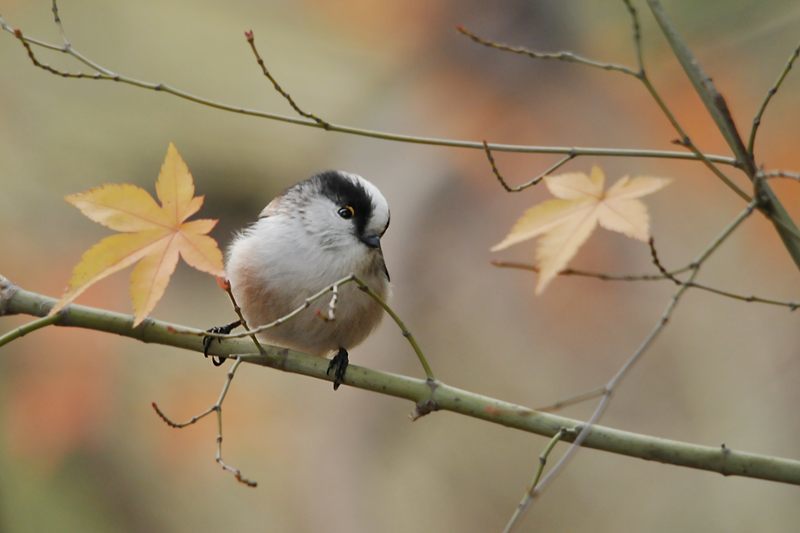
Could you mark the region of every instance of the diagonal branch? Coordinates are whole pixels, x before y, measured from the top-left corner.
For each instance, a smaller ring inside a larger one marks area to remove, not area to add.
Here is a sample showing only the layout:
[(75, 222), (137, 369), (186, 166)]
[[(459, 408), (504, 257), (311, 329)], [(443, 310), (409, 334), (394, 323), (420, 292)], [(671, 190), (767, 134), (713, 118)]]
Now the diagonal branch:
[[(525, 407), (464, 390), (437, 381), (434, 388), (427, 381), (351, 365), (343, 382), (351, 386), (412, 401), (418, 404), (432, 401), (438, 410), (445, 410), (551, 438), (563, 428), (580, 430), (588, 426), (577, 420), (531, 410)], [(582, 446), (653, 461), (734, 475), (800, 485), (800, 461), (694, 444), (633, 433), (602, 426), (593, 425), (582, 441)], [(133, 316), (72, 304), (58, 314), (56, 325), (83, 328), (126, 336), (145, 342), (167, 345), (202, 353), (202, 338), (198, 335), (179, 335), (180, 331), (203, 333), (199, 330), (148, 318), (136, 328), (132, 328)], [(265, 354), (254, 354), (249, 339), (225, 339), (215, 348), (216, 354), (232, 356), (239, 353), (242, 361), (329, 381), (333, 379), (326, 374), (327, 359), (273, 346), (264, 346)], [(0, 276), (0, 309), (6, 314), (26, 314), (45, 317), (57, 299), (20, 289)], [(575, 438), (568, 432), (562, 440), (570, 442)]]

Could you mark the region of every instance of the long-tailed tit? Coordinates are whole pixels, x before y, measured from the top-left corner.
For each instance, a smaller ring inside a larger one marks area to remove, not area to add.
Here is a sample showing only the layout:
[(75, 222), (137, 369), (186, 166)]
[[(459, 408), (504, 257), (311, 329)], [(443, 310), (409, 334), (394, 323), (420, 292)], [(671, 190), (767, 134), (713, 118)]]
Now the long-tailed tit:
[[(390, 217), (388, 203), (376, 186), (358, 175), (340, 171), (328, 171), (316, 175), (291, 187), (270, 202), (262, 212), (258, 220), (237, 235), (227, 251), (226, 272), (234, 295), (250, 328), (270, 323), (302, 306), (309, 296), (352, 273), (384, 299), (389, 294), (389, 274), (384, 262), (380, 239), (388, 228)], [(330, 307), (329, 299), (319, 299), (302, 312), (283, 323), (258, 334), (265, 342), (321, 356), (336, 352), (327, 371), (334, 372), (334, 390), (341, 384), (348, 362), (348, 350), (362, 342), (381, 320), (383, 312), (379, 304), (352, 282), (339, 287), (333, 320), (326, 320)]]

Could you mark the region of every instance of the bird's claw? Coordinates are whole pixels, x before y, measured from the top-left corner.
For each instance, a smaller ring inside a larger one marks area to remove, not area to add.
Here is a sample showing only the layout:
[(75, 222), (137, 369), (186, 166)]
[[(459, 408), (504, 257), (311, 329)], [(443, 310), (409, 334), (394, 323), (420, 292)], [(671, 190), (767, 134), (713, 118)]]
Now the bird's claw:
[[(219, 334), (229, 334), (234, 329), (241, 325), (241, 320), (236, 321), (226, 325), (213, 327), (206, 330), (208, 333)], [(203, 336), (203, 353), (205, 357), (209, 356), (208, 352), (214, 339), (219, 340), (217, 337), (211, 336)], [(224, 360), (221, 356), (211, 355), (213, 366), (222, 366)]]
[(348, 353), (346, 349), (340, 347), (338, 352), (330, 361), (326, 374), (330, 377), (332, 370), (334, 373), (334, 379), (333, 386), (334, 390), (337, 390), (343, 381), (347, 368), (349, 364)]

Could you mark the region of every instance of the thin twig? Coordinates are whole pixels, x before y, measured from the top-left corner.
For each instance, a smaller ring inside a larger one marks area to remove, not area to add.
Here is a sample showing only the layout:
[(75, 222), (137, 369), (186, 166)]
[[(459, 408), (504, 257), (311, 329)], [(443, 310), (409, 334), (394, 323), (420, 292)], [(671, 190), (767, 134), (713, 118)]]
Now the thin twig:
[[(94, 70), (96, 74), (77, 76), (65, 76), (95, 80), (111, 81), (171, 95), (201, 105), (228, 112), (315, 128), (324, 127), (312, 119), (300, 118), (233, 105), (192, 94), (166, 83), (144, 81), (114, 72), (89, 59), (73, 47), (67, 48), (23, 35), (21, 40), (28, 44), (67, 54)], [(536, 153), (545, 154), (571, 154), (599, 157), (632, 157), (686, 160), (698, 160), (695, 155), (680, 151), (640, 149), (522, 145), (495, 143), (489, 143), (490, 148), (496, 152)], [(390, 141), (435, 146), (484, 150), (483, 142), (455, 139), (401, 134), (355, 127), (341, 124), (328, 123), (330, 131)], [(708, 159), (719, 164), (736, 165), (736, 161), (733, 157), (718, 155), (707, 155)], [(0, 29), (12, 34), (16, 31), (0, 16)], [(59, 76), (64, 76), (64, 72), (55, 69), (47, 71)], [(36, 61), (35, 66), (42, 68)]]
[(800, 172), (794, 172), (783, 170), (773, 170), (760, 173), (760, 177), (763, 179), (782, 178), (800, 181)]
[[(243, 358), (237, 356), (235, 362), (226, 374), (226, 380), (216, 402), (210, 407), (199, 415), (195, 415), (185, 422), (175, 422), (162, 411), (158, 406), (156, 402), (152, 402), (152, 407), (161, 419), (168, 425), (173, 428), (180, 429), (196, 423), (211, 413), (216, 413), (217, 423), (217, 432), (216, 441), (217, 445), (215, 457), (216, 462), (226, 471), (234, 475), (235, 479), (239, 482), (249, 487), (253, 488), (257, 487), (257, 482), (248, 479), (243, 476), (240, 469), (234, 467), (224, 462), (222, 454), (223, 431), (222, 420), (222, 406), (236, 372), (243, 361)], [(259, 345), (262, 355), (266, 352)]]
[[(779, 300), (753, 295), (748, 295), (719, 289), (708, 285), (695, 282), (682, 281), (675, 276), (694, 269), (693, 263), (679, 269), (668, 271), (661, 265), (653, 245), (651, 243), (651, 254), (654, 264), (659, 270), (661, 274), (626, 274), (618, 275), (586, 271), (574, 269), (565, 269), (558, 273), (562, 276), (575, 276), (592, 278), (604, 281), (654, 281), (669, 280), (678, 285), (683, 285), (729, 298), (749, 303), (759, 303), (789, 308), (790, 312), (800, 308), (800, 302), (794, 301)], [(495, 267), (523, 270), (538, 273), (540, 268), (532, 264), (516, 262), (495, 260), (490, 263)]]
[[(534, 490), (542, 475), (549, 456), (556, 446), (566, 435), (575, 433), (574, 428), (560, 428), (556, 434), (552, 437), (539, 456), (539, 465), (529, 486), (528, 492)], [(517, 514), (521, 515), (525, 510), (520, 503), (515, 510), (514, 514), (504, 530), (504, 533), (508, 533), (511, 529), (518, 519)]]
[(632, 29), (632, 34), (637, 63), (638, 71), (640, 74), (644, 72), (644, 68), (643, 51), (641, 39), (641, 27), (637, 11), (630, 0), (623, 0), (623, 1), (631, 19)]
[(0, 336), (0, 347), (32, 332), (53, 324), (58, 320), (58, 313), (54, 313), (54, 314), (36, 319), (16, 328), (15, 328)]
[(71, 44), (67, 37), (59, 14), (59, 10), (57, 0), (53, 0), (51, 9), (53, 16), (54, 22), (58, 29), (61, 36), (63, 42), (64, 48), (69, 49), (71, 46)]
[[(593, 278), (605, 281), (655, 281), (667, 279), (666, 275), (660, 274), (609, 274), (568, 268), (559, 272), (558, 275), (565, 276), (576, 276)], [(505, 268), (523, 270), (539, 273), (539, 268), (535, 265), (525, 263), (508, 261), (494, 260), (490, 264), (499, 268)], [(691, 270), (691, 264), (680, 269), (669, 271), (670, 276)]]
[(570, 51), (546, 52), (535, 51), (521, 46), (513, 46), (506, 44), (493, 41), (479, 36), (462, 26), (457, 26), (457, 31), (479, 44), (493, 49), (523, 55), (535, 59), (552, 60), (576, 63), (609, 71), (616, 71), (629, 75), (636, 76), (636, 72), (627, 66), (613, 63), (599, 61), (585, 57)]
[(19, 40), (26, 51), (29, 58), (34, 65), (35, 66), (55, 75), (65, 78), (84, 79), (101, 79), (105, 76), (97, 73), (95, 74), (89, 74), (81, 72), (69, 72), (60, 70), (53, 67), (51, 65), (40, 62), (34, 53), (29, 41), (23, 34), (20, 29), (15, 29), (14, 32), (15, 37)]
[[(235, 313), (239, 319), (244, 330), (248, 331), (249, 329), (247, 322), (232, 292), (230, 282), (225, 279), (224, 288), (232, 304)], [(255, 334), (251, 332), (249, 336), (260, 353), (264, 353), (264, 349), (259, 342)]]
[(528, 181), (518, 186), (513, 187), (509, 186), (507, 182), (501, 174), (498, 169), (494, 158), (487, 142), (484, 139), (483, 144), (485, 153), (490, 164), (493, 173), (504, 189), (508, 192), (519, 192), (527, 188), (538, 184), (541, 180), (573, 159), (578, 155), (573, 153), (568, 154), (563, 158), (549, 167), (540, 174)]
[(576, 395), (574, 395), (547, 405), (535, 408), (537, 411), (548, 412), (554, 412), (570, 406), (578, 404), (604, 395), (607, 391), (605, 386), (600, 386)]
[(800, 302), (794, 301), (785, 301), (766, 298), (753, 295), (746, 295), (723, 290), (695, 282), (682, 282), (683, 285), (729, 298), (749, 303), (759, 303), (789, 308), (790, 311), (794, 311), (800, 308)]
[(754, 158), (754, 146), (757, 132), (762, 120), (763, 115), (768, 105), (780, 88), (792, 67), (794, 63), (800, 55), (800, 44), (798, 44), (789, 57), (779, 76), (771, 88), (767, 92), (753, 120), (747, 146), (747, 152)]
[(362, 291), (366, 293), (376, 301), (393, 320), (400, 330), (404, 338), (409, 342), (423, 367), (428, 382), (436, 381), (432, 370), (425, 357), (416, 339), (396, 312), (376, 293), (366, 284), (357, 277), (353, 276), (353, 280)]
[(664, 278), (669, 280), (678, 285), (682, 285), (682, 281), (678, 279), (664, 267), (660, 261), (654, 242), (654, 238), (650, 237), (648, 244), (650, 249), (652, 262), (656, 267)]
[(246, 40), (249, 44), (258, 64), (261, 68), (262, 72), (269, 80), (273, 85), (276, 91), (283, 96), (294, 110), (299, 114), (314, 121), (324, 129), (328, 130), (332, 127), (328, 122), (311, 113), (305, 111), (300, 108), (288, 92), (284, 90), (274, 77), (270, 73), (255, 44), (253, 30), (245, 31)]

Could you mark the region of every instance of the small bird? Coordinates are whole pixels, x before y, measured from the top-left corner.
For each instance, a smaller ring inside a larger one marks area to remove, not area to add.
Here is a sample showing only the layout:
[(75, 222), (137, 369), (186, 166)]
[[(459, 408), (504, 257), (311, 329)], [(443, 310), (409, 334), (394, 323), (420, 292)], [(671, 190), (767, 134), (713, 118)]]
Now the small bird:
[[(307, 297), (353, 273), (385, 301), (389, 293), (389, 275), (382, 252), (381, 239), (389, 226), (390, 216), (388, 203), (376, 186), (360, 176), (342, 171), (325, 171), (294, 185), (270, 202), (261, 213), (257, 221), (236, 235), (227, 251), (226, 272), (234, 296), (250, 329), (270, 323), (302, 306)], [(348, 363), (348, 351), (363, 341), (382, 319), (383, 308), (353, 282), (339, 287), (333, 320), (327, 320), (330, 299), (319, 299), (297, 315), (283, 323), (257, 334), (265, 342), (324, 357), (336, 352), (327, 370), (334, 373), (334, 391), (341, 385)]]

